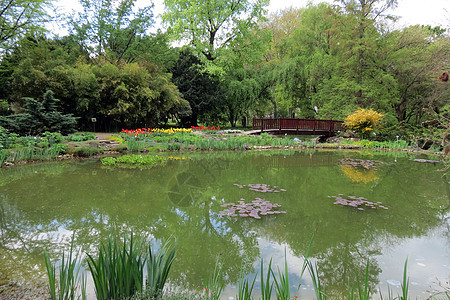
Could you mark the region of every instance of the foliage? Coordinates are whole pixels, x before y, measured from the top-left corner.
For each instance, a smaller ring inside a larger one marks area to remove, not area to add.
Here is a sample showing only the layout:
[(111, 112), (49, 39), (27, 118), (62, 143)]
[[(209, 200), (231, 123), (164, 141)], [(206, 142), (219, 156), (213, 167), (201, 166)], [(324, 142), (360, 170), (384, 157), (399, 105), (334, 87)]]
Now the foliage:
[(96, 135), (90, 132), (80, 132), (82, 133), (77, 133), (69, 135), (67, 138), (69, 141), (73, 141), (78, 142), (83, 141), (96, 140)]
[[(76, 299), (77, 294), (79, 294), (78, 290), (82, 290), (80, 294), (85, 300), (85, 278), (80, 273), (81, 261), (81, 257), (80, 253), (74, 251), (74, 236), (73, 234), (68, 256), (66, 258), (63, 251), (61, 262), (58, 273), (58, 280), (56, 274), (56, 264), (52, 263), (48, 254), (45, 250), (44, 255), (45, 263), (47, 271), (50, 296), (52, 300), (71, 300)], [(81, 281), (81, 289), (80, 288), (80, 279)]]
[(218, 76), (216, 76), (205, 71), (205, 65), (198, 57), (194, 55), (190, 49), (184, 49), (179, 53), (179, 57), (171, 70), (173, 76), (172, 80), (179, 90), (185, 100), (189, 102), (191, 110), (177, 116), (182, 126), (197, 126), (197, 121), (206, 122), (219, 119), (224, 102), (224, 98), (221, 92), (221, 88)]
[(101, 245), (99, 251), (97, 260), (88, 254), (88, 264), (94, 283), (96, 296), (98, 300), (115, 299), (121, 299), (131, 297), (137, 292), (142, 293), (144, 286), (144, 267), (146, 259), (143, 249), (144, 244), (142, 239), (134, 240), (132, 234), (130, 238), (126, 238), (122, 244), (117, 236), (110, 237), (106, 245)]
[(0, 46), (1, 52), (7, 51), (17, 40), (19, 38), (31, 32), (42, 30), (43, 23), (48, 20), (48, 16), (47, 9), (51, 8), (51, 1), (45, 0), (0, 0)]
[(116, 158), (112, 157), (106, 157), (101, 160), (102, 164), (106, 166), (114, 167), (127, 168), (139, 168), (141, 169), (164, 165), (168, 159), (165, 157), (154, 155), (143, 155), (133, 154), (131, 155), (124, 155)]
[(360, 109), (347, 116), (344, 122), (345, 126), (350, 130), (354, 131), (362, 137), (368, 137), (369, 134), (381, 128), (382, 124), (381, 122), (384, 116), (384, 115), (375, 111), (371, 109), (365, 110), (367, 109)]
[(146, 6), (142, 8), (135, 8), (136, 0), (107, 1), (97, 0), (80, 0), (83, 11), (72, 17), (70, 23), (73, 35), (84, 48), (95, 57), (105, 55), (113, 61), (119, 61), (123, 60), (130, 62), (136, 59), (139, 46), (141, 39), (149, 28), (153, 25), (153, 15), (152, 13), (153, 5)]
[(205, 293), (208, 299), (219, 300), (223, 289), (222, 274), (222, 266), (218, 259), (217, 258), (214, 269), (211, 273), (207, 275), (204, 281), (205, 281)]
[(7, 148), (7, 144), (9, 136), (8, 131), (8, 130), (1, 126), (0, 127), (0, 150)]
[(252, 294), (254, 287), (254, 286), (256, 279), (256, 275), (251, 283), (248, 282), (250, 281), (246, 278), (243, 270), (241, 270), (238, 281), (238, 293), (236, 299), (239, 300), (251, 300), (252, 298)]
[(139, 128), (134, 130), (122, 129), (122, 133), (124, 133), (129, 136), (132, 135), (142, 137), (147, 137), (151, 135), (161, 136), (174, 134), (175, 133), (191, 133), (193, 128), (172, 128), (168, 129), (156, 128)]
[(98, 154), (102, 152), (101, 151), (99, 148), (95, 147), (82, 147), (84, 146), (80, 147), (68, 148), (67, 151), (68, 154), (71, 154), (77, 157), (90, 157)]
[(287, 264), (286, 251), (285, 254), (285, 266), (284, 273), (283, 273), (278, 266), (278, 280), (272, 269), (272, 274), (274, 281), (276, 289), (277, 299), (284, 300), (289, 300), (290, 298), (289, 274)]
[(421, 108), (432, 106), (436, 108), (445, 105), (449, 98), (450, 94), (445, 82), (439, 82), (437, 73), (441, 70), (448, 69), (448, 60), (444, 53), (450, 51), (449, 41), (450, 37), (446, 36), (436, 35), (434, 31), (420, 26), (411, 26), (391, 33), (386, 37), (387, 43), (388, 56), (386, 59), (392, 63), (388, 70), (396, 79), (395, 87), (397, 92), (392, 102), (395, 109), (395, 116), (399, 122), (406, 122), (417, 126), (426, 116)]
[(151, 246), (148, 251), (149, 254), (147, 264), (147, 273), (146, 290), (150, 292), (152, 298), (156, 299), (163, 295), (163, 289), (166, 282), (172, 265), (175, 259), (175, 255), (177, 246), (176, 241), (171, 251), (169, 245), (169, 241), (166, 241), (161, 247), (157, 253), (152, 252)]
[(218, 58), (222, 59), (224, 55), (231, 53), (236, 45), (243, 45), (250, 35), (252, 30), (256, 28), (257, 22), (263, 20), (264, 8), (269, 2), (265, 0), (249, 1), (250, 0), (240, 1), (234, 0), (230, 1), (222, 0), (218, 0), (211, 2), (206, 2), (197, 0), (188, 2), (181, 0), (165, 0), (164, 3), (166, 10), (162, 17), (164, 22), (170, 26), (170, 31), (174, 37), (180, 40), (188, 40), (193, 46), (194, 51), (201, 55), (209, 61), (213, 61)]
[(54, 93), (49, 90), (44, 95), (42, 101), (36, 100), (32, 98), (26, 98), (26, 107), (23, 113), (8, 116), (4, 117), (0, 117), (0, 125), (10, 130), (10, 131), (24, 135), (34, 135), (42, 133), (46, 131), (56, 131), (62, 133), (69, 133), (74, 132), (77, 124), (77, 119), (70, 114), (64, 114), (57, 110), (57, 104), (59, 100), (54, 98)]

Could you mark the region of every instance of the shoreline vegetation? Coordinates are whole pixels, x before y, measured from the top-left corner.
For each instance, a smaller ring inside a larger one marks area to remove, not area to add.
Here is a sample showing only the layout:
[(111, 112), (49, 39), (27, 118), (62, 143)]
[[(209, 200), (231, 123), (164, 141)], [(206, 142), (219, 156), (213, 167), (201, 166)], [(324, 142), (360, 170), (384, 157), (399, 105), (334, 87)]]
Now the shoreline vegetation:
[[(203, 278), (203, 291), (181, 291), (176, 287), (171, 287), (168, 279), (172, 264), (176, 263), (177, 241), (171, 238), (163, 243), (157, 252), (152, 248), (152, 244), (144, 238), (131, 234), (122, 238), (115, 234), (111, 235), (106, 243), (98, 245), (94, 255), (79, 252), (74, 246), (75, 233), (67, 253), (61, 253), (61, 258), (52, 258), (44, 251), (44, 258), (48, 278), (46, 286), (34, 289), (29, 287), (19, 287), (12, 291), (11, 297), (18, 296), (22, 299), (50, 299), (54, 300), (87, 299), (86, 281), (88, 276), (92, 277), (94, 294), (98, 300), (116, 299), (121, 300), (219, 300), (224, 287), (222, 279), (222, 265), (219, 258), (216, 262), (215, 267)], [(271, 258), (265, 268), (264, 260), (260, 260), (260, 270), (248, 277), (241, 271), (238, 278), (236, 296), (236, 300), (247, 300), (258, 299), (269, 300), (275, 297), (282, 300), (301, 299), (300, 288), (305, 271), (310, 275), (316, 299), (335, 299), (328, 292), (325, 282), (321, 279), (318, 267), (309, 255), (313, 242), (313, 237), (303, 256), (303, 263), (297, 269), (299, 275), (297, 291), (293, 293), (289, 280), (289, 270), (285, 252), (284, 266), (274, 266)], [(390, 300), (396, 299), (405, 300), (409, 299), (408, 259), (406, 258), (403, 267), (403, 275), (400, 282), (400, 293), (394, 292), (389, 286), (385, 289), (379, 286), (373, 287), (369, 282), (370, 260), (366, 262), (364, 274), (354, 274), (354, 280), (348, 282), (346, 299), (371, 299), (375, 296)], [(448, 299), (450, 291), (447, 287), (441, 286), (441, 290), (432, 291), (427, 299)], [(259, 275), (261, 285), (260, 289), (256, 289), (254, 284)], [(4, 286), (0, 286), (1, 292), (5, 291)], [(89, 270), (89, 273), (84, 273), (82, 269)], [(9, 297), (6, 289), (5, 297)]]
[(341, 136), (312, 138), (308, 136), (272, 135), (265, 133), (258, 135), (249, 135), (243, 130), (222, 130), (218, 127), (195, 127), (195, 129), (176, 128), (162, 129), (150, 129), (124, 130), (120, 133), (102, 133), (82, 132), (64, 136), (59, 133), (46, 132), (40, 136), (27, 136), (21, 137), (15, 134), (4, 134), (0, 140), (0, 167), (11, 166), (32, 162), (91, 158), (95, 159), (105, 158), (105, 163), (109, 162), (110, 167), (114, 158), (107, 158), (130, 154), (154, 154), (165, 152), (230, 151), (257, 151), (283, 149), (320, 149), (397, 151), (437, 156), (447, 166), (449, 159), (442, 150), (435, 146), (425, 150), (413, 145), (409, 142), (401, 139), (394, 141), (378, 141), (366, 139), (348, 138)]

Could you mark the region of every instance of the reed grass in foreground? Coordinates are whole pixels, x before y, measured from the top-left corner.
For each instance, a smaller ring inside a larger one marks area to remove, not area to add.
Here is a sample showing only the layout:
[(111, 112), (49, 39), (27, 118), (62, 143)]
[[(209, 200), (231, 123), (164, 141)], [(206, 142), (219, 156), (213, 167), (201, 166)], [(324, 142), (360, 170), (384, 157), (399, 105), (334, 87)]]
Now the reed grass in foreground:
[(143, 249), (143, 240), (139, 239), (135, 240), (132, 234), (128, 241), (125, 239), (122, 245), (117, 236), (110, 237), (106, 245), (101, 245), (97, 260), (88, 254), (88, 264), (94, 283), (96, 296), (98, 300), (109, 299), (121, 299), (133, 296), (137, 293), (142, 293), (144, 285), (144, 267), (146, 260)]
[[(81, 298), (86, 300), (85, 277), (80, 274), (81, 258), (80, 252), (74, 252), (74, 235), (72, 239), (69, 252), (67, 258), (64, 252), (63, 253), (59, 268), (58, 277), (56, 274), (56, 265), (50, 261), (49, 255), (45, 250), (44, 256), (47, 273), (49, 279), (48, 283), (49, 293), (52, 300), (78, 299)], [(76, 292), (78, 288), (80, 293)], [(81, 280), (81, 288), (79, 289), (80, 285)]]
[[(96, 258), (88, 254), (88, 265), (93, 279), (96, 297), (98, 299), (161, 300), (175, 299), (186, 300), (220, 299), (224, 287), (222, 280), (223, 275), (221, 263), (217, 260), (213, 271), (204, 278), (204, 294), (192, 292), (186, 293), (164, 292), (164, 288), (174, 261), (177, 247), (176, 242), (172, 248), (169, 242), (164, 242), (158, 252), (154, 252), (152, 248), (141, 238), (127, 237), (122, 241), (115, 235), (110, 237), (105, 245), (101, 245)], [(67, 257), (63, 254), (57, 277), (55, 264), (51, 263), (48, 253), (44, 254), (49, 280), (49, 292), (52, 300), (79, 299), (85, 299), (85, 279), (80, 274), (80, 254), (74, 250), (72, 237), (70, 252)], [(278, 265), (276, 274), (271, 259), (267, 270), (264, 270), (264, 261), (261, 260), (260, 272), (261, 294), (255, 296), (254, 287), (256, 276), (250, 281), (241, 270), (238, 282), (238, 288), (236, 299), (241, 300), (261, 299), (268, 300), (275, 294), (276, 299), (283, 300), (299, 299), (299, 296), (292, 296), (289, 281), (289, 273), (286, 252), (283, 271)], [(318, 265), (308, 258), (312, 243), (311, 241), (305, 255), (299, 278), (299, 288), (304, 272), (308, 270), (314, 287), (315, 299), (332, 299), (325, 289), (326, 283), (321, 277)], [(347, 299), (352, 300), (356, 299), (363, 300), (371, 299), (375, 294), (369, 287), (369, 260), (367, 260), (363, 281), (356, 275), (356, 281), (349, 283), (347, 289)], [(407, 259), (404, 265), (401, 295), (394, 296), (389, 288), (386, 298), (379, 289), (379, 295), (382, 299), (395, 300), (408, 300), (409, 280), (407, 273)], [(443, 292), (436, 293), (431, 299), (439, 299), (439, 295), (449, 300), (449, 289), (444, 288)], [(143, 273), (146, 266), (148, 275), (145, 280)]]

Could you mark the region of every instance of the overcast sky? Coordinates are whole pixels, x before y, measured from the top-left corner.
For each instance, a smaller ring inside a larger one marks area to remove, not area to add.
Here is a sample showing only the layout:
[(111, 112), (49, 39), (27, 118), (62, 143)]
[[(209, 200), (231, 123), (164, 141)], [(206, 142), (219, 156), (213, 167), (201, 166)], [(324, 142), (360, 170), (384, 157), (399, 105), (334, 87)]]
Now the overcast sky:
[[(450, 0), (398, 0), (398, 7), (392, 11), (392, 14), (400, 17), (398, 24), (400, 26), (405, 26), (418, 24), (425, 25), (440, 26), (446, 28), (450, 28)], [(322, 2), (327, 2), (332, 3), (334, 0), (270, 0), (270, 4), (268, 8), (269, 13), (284, 9), (292, 6), (297, 8), (306, 7), (309, 1), (315, 4)], [(81, 7), (78, 2), (78, 0), (58, 0), (57, 3), (61, 10), (68, 13)], [(162, 13), (164, 9), (163, 0), (154, 0), (153, 3), (155, 4), (154, 15), (157, 16)], [(147, 0), (137, 0), (137, 4), (141, 6), (145, 5), (151, 1)], [(156, 26), (161, 23), (157, 21)]]

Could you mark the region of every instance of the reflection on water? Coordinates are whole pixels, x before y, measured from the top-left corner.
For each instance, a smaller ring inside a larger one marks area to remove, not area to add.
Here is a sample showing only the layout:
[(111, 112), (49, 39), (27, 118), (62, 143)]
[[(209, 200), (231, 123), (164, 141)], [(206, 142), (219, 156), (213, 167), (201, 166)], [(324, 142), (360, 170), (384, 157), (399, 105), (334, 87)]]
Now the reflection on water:
[[(213, 269), (216, 259), (223, 261), (225, 284), (224, 299), (235, 295), (237, 278), (241, 268), (250, 275), (258, 271), (262, 258), (267, 263), (271, 258), (275, 267), (283, 268), (286, 253), (293, 293), (297, 293), (298, 283), (303, 256), (313, 235), (314, 240), (310, 255), (318, 265), (321, 276), (327, 285), (328, 293), (334, 298), (345, 297), (348, 282), (364, 274), (366, 263), (370, 261), (369, 278), (371, 288), (379, 287), (387, 293), (387, 285), (396, 293), (396, 283), (402, 279), (404, 261), (408, 258), (412, 296), (425, 299), (430, 287), (438, 288), (437, 280), (444, 282), (449, 273), (449, 193), (449, 181), (436, 171), (440, 166), (416, 163), (409, 160), (411, 153), (371, 153), (316, 151), (311, 157), (309, 152), (278, 151), (274, 152), (223, 152), (190, 154), (191, 160), (172, 160), (164, 167), (147, 170), (104, 170), (97, 161), (83, 162), (39, 164), (0, 170), (0, 270), (2, 278), (28, 281), (44, 274), (43, 253), (44, 248), (57, 258), (63, 246), (67, 247), (72, 233), (76, 232), (76, 246), (83, 250), (91, 252), (114, 231), (124, 234), (130, 231), (149, 238), (164, 239), (172, 235), (177, 237), (179, 246), (177, 256), (170, 279), (173, 285), (192, 290), (202, 291), (204, 274)], [(241, 200), (252, 201), (257, 197), (280, 204), (287, 214), (265, 216), (261, 219), (218, 216), (222, 204)], [(382, 202), (389, 210), (378, 209), (359, 211), (352, 208), (334, 205), (329, 196), (339, 194), (362, 196), (373, 202)], [(339, 166), (338, 161), (344, 158), (374, 159), (393, 164), (379, 166), (377, 170)], [(284, 193), (263, 193), (239, 188), (235, 185), (265, 184), (286, 189)], [(297, 294), (312, 298), (311, 280), (306, 275)]]
[(368, 169), (370, 170), (363, 169), (359, 169), (354, 167), (342, 165), (340, 165), (340, 166), (342, 170), (345, 175), (346, 176), (354, 182), (361, 182), (366, 184), (372, 181), (379, 179), (377, 175), (377, 170), (375, 169)]

